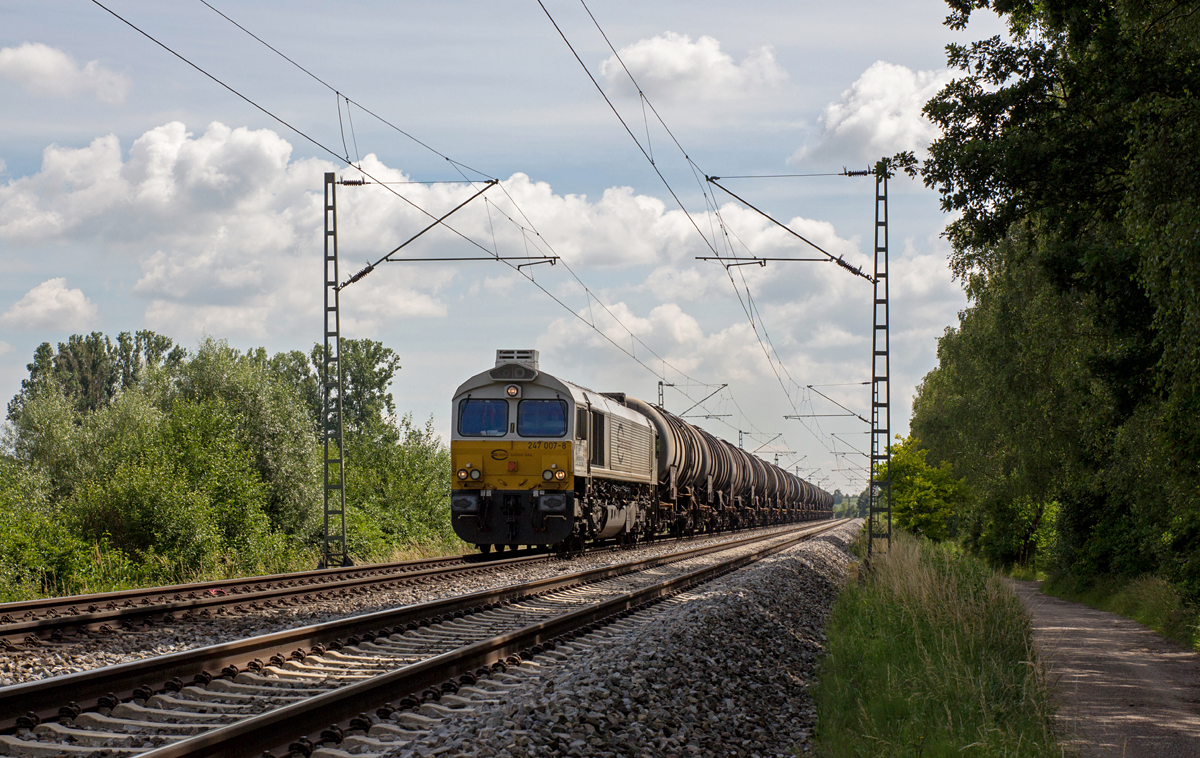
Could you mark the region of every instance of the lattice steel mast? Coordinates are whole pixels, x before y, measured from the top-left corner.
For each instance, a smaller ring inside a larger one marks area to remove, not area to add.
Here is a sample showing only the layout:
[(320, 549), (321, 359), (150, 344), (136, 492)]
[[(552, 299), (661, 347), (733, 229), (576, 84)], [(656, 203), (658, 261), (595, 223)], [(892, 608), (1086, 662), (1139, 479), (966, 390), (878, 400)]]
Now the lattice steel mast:
[(336, 197), (337, 180), (334, 173), (324, 173), (324, 337), (321, 371), (323, 398), (321, 421), (324, 456), (324, 524), (321, 568), (351, 565), (346, 546), (343, 412), (343, 382), (340, 347), (339, 269), (337, 236)]
[(888, 261), (889, 244), (888, 235), (888, 189), (887, 184), (890, 168), (884, 161), (880, 161), (874, 170), (876, 181), (873, 315), (872, 364), (871, 443), (869, 482), (868, 533), (868, 557), (873, 553), (875, 540), (886, 539), (889, 549), (891, 544), (890, 461), (890, 319)]

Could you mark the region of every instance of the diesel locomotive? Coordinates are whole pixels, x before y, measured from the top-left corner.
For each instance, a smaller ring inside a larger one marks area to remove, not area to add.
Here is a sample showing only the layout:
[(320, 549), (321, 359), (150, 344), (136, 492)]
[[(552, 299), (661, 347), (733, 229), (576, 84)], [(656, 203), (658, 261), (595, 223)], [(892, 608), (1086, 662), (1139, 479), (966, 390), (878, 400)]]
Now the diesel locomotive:
[(497, 350), (495, 367), (469, 378), (457, 390), (453, 399), (451, 445), (452, 468), (451, 519), (456, 535), (485, 552), (523, 545), (578, 549), (588, 542), (611, 540), (628, 544), (661, 537), (832, 517), (832, 496), (794, 475), (692, 425), (661, 408), (621, 393), (600, 393), (540, 371), (537, 350)]

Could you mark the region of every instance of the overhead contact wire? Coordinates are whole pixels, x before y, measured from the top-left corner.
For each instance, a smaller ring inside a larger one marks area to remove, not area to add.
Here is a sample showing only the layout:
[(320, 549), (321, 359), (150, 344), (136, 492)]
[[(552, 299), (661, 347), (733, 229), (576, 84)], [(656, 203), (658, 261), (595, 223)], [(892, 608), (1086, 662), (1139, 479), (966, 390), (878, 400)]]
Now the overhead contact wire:
[[(281, 117), (275, 114), (231, 86), (221, 80), (136, 25), (97, 0), (92, 0), (93, 3), (136, 32), (217, 84), (268, 117), (274, 120), (338, 161), (354, 168), (373, 182), (382, 186), (388, 191), (418, 211), (432, 219), (437, 219), (433, 214), (417, 205), (407, 198), (389, 187), (390, 183), (386, 183), (364, 170), (350, 162), (347, 148), (347, 155), (341, 156), (319, 141)], [(495, 179), (487, 173), (455, 160), (444, 154), (357, 102), (353, 100), (325, 81), (228, 16), (217, 9), (205, 0), (199, 0), (207, 7), (284, 59), (338, 96), (339, 113), (340, 115), (340, 99), (346, 99), (348, 107), (351, 102), (365, 112), (414, 142), (449, 162), (460, 174), (464, 176), (464, 180), (473, 185), (474, 182), (465, 176), (460, 169), (465, 169), (490, 179)], [(607, 341), (655, 376), (661, 376), (658, 372), (644, 362), (585, 319), (573, 309), (526, 273), (515, 265), (507, 261), (500, 261), (523, 276), (556, 303), (598, 333)], [(662, 359), (639, 338), (618, 318), (608, 308), (603, 302), (593, 296), (591, 292), (574, 271), (566, 266), (578, 283), (585, 288), (591, 298), (596, 300), (609, 316), (637, 341), (662, 360), (665, 365), (666, 361)], [(444, 227), (472, 245), (494, 257), (494, 253), (481, 244), (455, 229), (448, 224), (442, 223)], [(663, 176), (659, 173), (660, 177), (678, 204), (683, 208), (682, 204)], [(703, 386), (713, 386), (694, 379), (672, 366), (677, 373)], [(505, 189), (504, 193), (527, 220), (528, 218)], [(699, 228), (691, 217), (684, 208), (686, 214), (699, 233)], [(545, 242), (544, 237), (534, 229), (538, 238)], [(593, 78), (593, 83), (599, 88), (598, 84)], [(701, 231), (701, 237), (708, 241)], [(501, 182), (500, 187), (504, 189)], [(708, 243), (711, 250), (712, 245)]]
[[(315, 74), (212, 5), (206, 0), (200, 0), (201, 3), (284, 59), (319, 83), (335, 93), (341, 94), (339, 90), (325, 81)], [(352, 102), (365, 112), (427, 150), (451, 163), (465, 168), (489, 179), (495, 178), (483, 172), (454, 160), (403, 129), (393, 124), (347, 96), (342, 94), (346, 100)]]
[[(720, 252), (709, 242), (707, 237), (702, 233), (692, 217), (683, 206), (678, 197), (654, 162), (652, 158), (640, 144), (613, 104), (579, 56), (557, 23), (549, 13), (542, 1), (538, 0), (539, 4), (590, 79), (625, 129), (651, 164), (670, 193), (683, 210), (716, 256), (720, 258)], [(618, 62), (634, 86), (645, 105), (649, 107), (693, 170), (693, 174), (699, 169), (657, 111), (638, 83), (590, 9), (585, 0), (580, 0), (582, 5)], [(759, 334), (753, 312), (757, 310), (753, 305), (752, 297), (744, 273), (738, 272), (746, 292), (746, 299), (750, 301), (749, 305), (745, 302), (733, 279), (733, 275), (726, 266), (726, 273), (751, 326), (768, 362), (790, 405), (795, 411), (795, 404), (791, 396), (772, 360), (770, 353), (774, 348), (772, 343), (770, 351)], [(721, 227), (723, 231), (727, 230), (713, 196), (713, 213)], [(707, 206), (708, 195), (707, 188), (694, 176), (701, 185), (701, 190), (706, 200)], [(786, 374), (786, 367), (776, 351), (777, 357)], [(788, 379), (794, 384), (799, 384), (792, 380), (789, 373)]]
[[(234, 20), (230, 17), (219, 10), (206, 0), (200, 0), (203, 4), (239, 29), (284, 59), (319, 83), (335, 93), (335, 95), (345, 99), (347, 103), (347, 109), (351, 103), (358, 106), (362, 110), (386, 125), (433, 153), (444, 159), (451, 164), (460, 175), (463, 176), (463, 180), (473, 185), (476, 183), (467, 177), (461, 170), (463, 168), (490, 179), (495, 179), (485, 172), (473, 168), (465, 164), (455, 160), (437, 150), (394, 124), (375, 113), (360, 103), (354, 101), (339, 90), (319, 77), (311, 71), (279, 50), (251, 31)], [(595, 297), (591, 291), (578, 275), (566, 262), (567, 261), (559, 259), (571, 274), (574, 279), (584, 288), (589, 298), (589, 308), (591, 300), (595, 300), (605, 311), (611, 318), (635, 340), (648, 350), (652, 354), (660, 358), (665, 365), (670, 365), (672, 369), (678, 374), (685, 377), (694, 382), (703, 386), (711, 386), (713, 385), (701, 382), (689, 376), (663, 359), (640, 338), (614, 314), (611, 311), (600, 299)], [(565, 309), (569, 311), (583, 322), (588, 324), (592, 329), (600, 333), (607, 340), (619, 349), (637, 362), (656, 376), (662, 376), (645, 364), (624, 348), (616, 343), (594, 325), (594, 319), (591, 324), (580, 316), (572, 309), (556, 297), (552, 295), (543, 287), (522, 270), (507, 262), (504, 262), (511, 268), (515, 270), (520, 274), (524, 275), (528, 280), (548, 295), (553, 300)], [(154, 41), (158, 44), (182, 59), (208, 76), (232, 91), (240, 97), (248, 102), (252, 102), (247, 98), (246, 98), (229, 87), (205, 72), (201, 69), (180, 56), (168, 48), (147, 35), (139, 29), (123, 19), (120, 20), (124, 21), (133, 28)], [(271, 114), (256, 104), (251, 103), (261, 110), (287, 126), (294, 131), (328, 152), (331, 154), (336, 156), (336, 154), (321, 145), (314, 140), (280, 119)], [(501, 182), (500, 186), (505, 195), (507, 196), (514, 206), (521, 214), (529, 225), (533, 227), (532, 223), (524, 212), (507, 191)], [(533, 230), (536, 236), (553, 251), (553, 249), (540, 233), (534, 228)], [(359, 168), (358, 169), (359, 171), (370, 178), (377, 183), (383, 184), (366, 172)], [(464, 239), (467, 239), (481, 249), (486, 250), (483, 246), (464, 236)], [(674, 194), (666, 180), (660, 173), (660, 177), (674, 196)], [(413, 203), (397, 193), (393, 193), (395, 194), (411, 204)], [(447, 225), (446, 226), (460, 236), (463, 236), (451, 227)], [(675, 199), (682, 209), (682, 204), (676, 196)], [(690, 214), (687, 214), (689, 218), (695, 227), (695, 222), (691, 218)], [(647, 158), (653, 163), (652, 157), (647, 154)], [(429, 213), (422, 210), (427, 215), (433, 218), (432, 214)], [(656, 117), (658, 117), (661, 124), (661, 118), (655, 113)], [(347, 158), (344, 162), (349, 163), (347, 154)], [(653, 105), (648, 103), (652, 109), (653, 111)], [(340, 112), (340, 99), (339, 101), (339, 114)], [(579, 60), (577, 54), (575, 59)], [(594, 78), (592, 83), (596, 84)], [(619, 112), (617, 114), (618, 118), (620, 118)], [(631, 131), (629, 136), (633, 137)], [(634, 138), (635, 143), (637, 143), (635, 136)], [(352, 137), (353, 135), (353, 125), (352, 127)], [(613, 107), (610, 101), (610, 107)], [(120, 17), (113, 13), (114, 16)], [(701, 233), (702, 238), (705, 236)], [(545, 8), (543, 5), (543, 9), (545, 12)], [(580, 60), (581, 66), (583, 62)], [(697, 230), (699, 233), (699, 229), (697, 226)], [(497, 208), (498, 212), (501, 209)], [(560, 29), (560, 36), (562, 33)], [(343, 142), (344, 140), (344, 133), (343, 135)], [(106, 7), (105, 10), (109, 10)], [(614, 107), (614, 113), (616, 112)], [(602, 89), (601, 94), (603, 95)], [(549, 16), (548, 11), (547, 14)], [(552, 17), (551, 20), (553, 22)], [(572, 51), (574, 53), (573, 48)], [(678, 145), (677, 140), (676, 143)], [(645, 154), (644, 149), (643, 152)]]
[[(279, 116), (275, 114), (205, 70), (97, 0), (90, 0), (96, 5), (135, 31), (217, 84), (267, 116), (281, 124), (313, 145), (336, 159), (339, 163), (345, 163), (377, 183), (376, 178), (368, 172), (356, 167), (345, 157), (340, 156), (333, 150)], [(438, 218), (394, 190), (384, 186), (387, 190), (415, 209), (432, 219)], [(444, 222), (442, 226), (466, 241), (484, 251), (491, 253), (484, 246)]]

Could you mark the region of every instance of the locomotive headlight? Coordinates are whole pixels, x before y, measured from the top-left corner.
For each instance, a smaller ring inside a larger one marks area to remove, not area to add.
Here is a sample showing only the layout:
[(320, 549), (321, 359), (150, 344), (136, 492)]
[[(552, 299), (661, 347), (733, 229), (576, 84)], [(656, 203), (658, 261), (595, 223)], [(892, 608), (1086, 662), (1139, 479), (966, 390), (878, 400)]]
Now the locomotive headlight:
[(554, 472), (554, 478), (559, 481), (564, 481), (566, 477), (566, 471), (560, 469)]
[(542, 476), (545, 481), (550, 481), (554, 476), (554, 472), (548, 469), (544, 470)]
[(510, 397), (517, 397), (520, 393), (520, 388), (516, 385), (509, 385), (506, 389), (506, 394)]
[(481, 478), (482, 474), (481, 470), (477, 469), (472, 469), (470, 472), (470, 478), (473, 480), (478, 480)]
[(469, 473), (467, 469), (459, 469), (456, 475), (459, 480), (465, 480), (469, 477)]

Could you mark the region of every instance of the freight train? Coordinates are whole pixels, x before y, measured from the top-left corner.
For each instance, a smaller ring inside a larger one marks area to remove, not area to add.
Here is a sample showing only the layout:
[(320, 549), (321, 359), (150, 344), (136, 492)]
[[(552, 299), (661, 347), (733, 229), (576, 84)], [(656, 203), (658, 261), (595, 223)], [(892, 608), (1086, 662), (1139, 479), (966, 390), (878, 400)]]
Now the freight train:
[(620, 393), (599, 393), (540, 371), (537, 350), (498, 350), (494, 367), (470, 378), (458, 388), (453, 399), (451, 520), (457, 536), (486, 552), (525, 545), (577, 550), (589, 542), (612, 541), (626, 544), (663, 537), (832, 517), (833, 496), (794, 475), (716, 437), (659, 407)]

